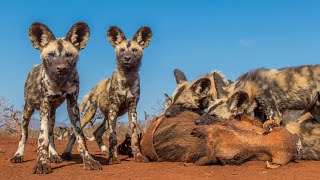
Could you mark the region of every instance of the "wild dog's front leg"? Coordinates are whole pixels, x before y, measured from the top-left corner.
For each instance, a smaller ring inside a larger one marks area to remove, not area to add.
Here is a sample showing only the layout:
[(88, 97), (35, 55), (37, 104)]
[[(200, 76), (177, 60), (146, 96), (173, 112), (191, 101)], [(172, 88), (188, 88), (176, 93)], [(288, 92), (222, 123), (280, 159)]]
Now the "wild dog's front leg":
[(132, 135), (131, 142), (132, 153), (133, 153), (135, 161), (140, 162), (149, 162), (149, 160), (141, 154), (140, 149), (138, 134), (139, 134), (138, 130), (137, 121), (137, 114), (136, 109), (138, 100), (136, 99), (135, 99), (130, 102), (129, 112), (128, 113), (129, 118), (129, 122), (131, 130)]
[(73, 130), (78, 142), (78, 150), (83, 159), (83, 163), (86, 170), (101, 170), (102, 168), (101, 164), (97, 161), (92, 158), (89, 153), (87, 147), (84, 135), (81, 128), (80, 123), (80, 118), (79, 109), (77, 103), (77, 94), (68, 94), (67, 97), (67, 107), (69, 116)]
[(49, 161), (51, 162), (58, 163), (62, 162), (62, 159), (58, 154), (55, 147), (54, 140), (54, 135), (53, 131), (55, 122), (55, 109), (57, 108), (52, 108), (51, 110), (49, 122)]
[(109, 164), (120, 164), (121, 162), (119, 158), (117, 156), (117, 141), (116, 128), (116, 124), (118, 109), (117, 105), (111, 105), (110, 111), (108, 113), (108, 122), (106, 122), (106, 127), (105, 129), (109, 128), (110, 132), (109, 137)]
[(44, 98), (44, 99), (40, 106), (40, 130), (38, 142), (37, 158), (37, 162), (34, 168), (33, 169), (33, 173), (41, 174), (45, 174), (53, 172), (52, 171), (51, 167), (47, 164), (48, 148), (49, 144), (49, 139), (48, 124), (50, 113), (51, 107), (50, 102), (48, 98)]
[(20, 143), (19, 141), (18, 149), (11, 160), (12, 163), (21, 163), (23, 160), (24, 151), (26, 142), (28, 137), (28, 127), (30, 119), (34, 111), (34, 109), (26, 103), (24, 107), (23, 118), (21, 125), (22, 124)]
[[(74, 134), (72, 134), (72, 136), (70, 138), (66, 148), (62, 154), (61, 157), (65, 160), (70, 160), (71, 158), (71, 152), (73, 147), (76, 140), (76, 138)], [(96, 113), (97, 107), (93, 106), (94, 107), (90, 107), (85, 113), (85, 114), (82, 119), (81, 123), (81, 127), (84, 128), (84, 127), (89, 121), (91, 124), (91, 121), (95, 114)]]

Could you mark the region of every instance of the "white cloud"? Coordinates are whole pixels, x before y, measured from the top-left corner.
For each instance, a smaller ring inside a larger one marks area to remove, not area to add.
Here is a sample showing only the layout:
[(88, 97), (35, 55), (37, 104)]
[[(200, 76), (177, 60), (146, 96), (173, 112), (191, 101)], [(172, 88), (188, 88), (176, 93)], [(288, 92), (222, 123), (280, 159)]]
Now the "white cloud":
[(255, 40), (249, 39), (240, 39), (240, 41), (239, 41), (241, 46), (251, 46), (255, 44), (257, 42)]

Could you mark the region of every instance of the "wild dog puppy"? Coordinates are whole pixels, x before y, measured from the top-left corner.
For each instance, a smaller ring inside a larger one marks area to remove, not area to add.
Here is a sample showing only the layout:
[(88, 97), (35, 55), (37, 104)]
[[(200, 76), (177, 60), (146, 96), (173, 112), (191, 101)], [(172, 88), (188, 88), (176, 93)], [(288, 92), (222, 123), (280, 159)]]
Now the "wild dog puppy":
[[(277, 70), (259, 69), (249, 72), (243, 75), (224, 92), (225, 96), (211, 105), (207, 112), (212, 118), (223, 119), (227, 119), (231, 116), (236, 116), (245, 113), (251, 114), (253, 112), (257, 112), (262, 115), (267, 119), (272, 120), (269, 127), (280, 125), (283, 113), (288, 110), (302, 110), (306, 112), (310, 112), (315, 119), (320, 122), (319, 96), (320, 84), (320, 65), (305, 65), (307, 66), (290, 67)], [(208, 117), (206, 114), (204, 117)], [(202, 117), (200, 120), (205, 118)]]
[[(137, 105), (140, 95), (140, 82), (138, 73), (143, 53), (143, 49), (147, 47), (152, 38), (152, 33), (150, 27), (142, 27), (137, 31), (132, 40), (126, 40), (125, 36), (119, 28), (112, 26), (107, 32), (107, 36), (111, 44), (115, 49), (117, 60), (117, 67), (111, 78), (103, 80), (96, 85), (84, 98), (81, 104), (82, 110), (84, 114), (81, 124), (82, 128), (93, 118), (98, 108), (99, 108), (105, 117), (103, 123), (95, 130), (94, 135), (99, 146), (103, 154), (108, 155), (109, 153), (109, 164), (118, 164), (120, 161), (117, 156), (117, 138), (115, 130), (117, 118), (128, 112), (130, 126), (132, 135), (131, 143), (132, 151), (135, 161), (144, 162), (148, 162), (148, 159), (142, 156), (140, 152), (138, 141), (137, 113), (136, 110)], [(71, 138), (67, 148), (63, 154), (63, 158), (70, 158), (72, 147), (74, 142), (74, 138)], [(109, 152), (102, 140), (102, 136), (106, 129), (109, 129)]]
[(218, 120), (213, 124), (202, 126), (197, 126), (192, 122), (200, 116), (190, 111), (185, 111), (171, 118), (166, 118), (164, 115), (154, 119), (151, 123), (141, 141), (141, 153), (153, 161), (172, 161), (191, 162), (200, 165), (204, 165), (217, 164), (221, 165), (232, 164), (238, 165), (250, 160), (257, 160), (270, 161), (267, 165), (268, 168), (275, 168), (288, 163), (296, 158), (299, 152), (299, 146), (300, 142), (298, 136), (292, 134), (284, 128), (278, 126), (271, 132), (266, 135), (263, 135), (262, 123), (258, 120), (248, 115), (241, 115), (241, 121), (231, 118), (227, 120)]
[(67, 102), (67, 107), (73, 131), (77, 138), (79, 145), (78, 149), (83, 159), (84, 169), (103, 169), (99, 162), (94, 160), (89, 154), (87, 148), (85, 139), (81, 129), (80, 123), (79, 112), (77, 101), (79, 89), (79, 78), (76, 66), (79, 56), (79, 50), (84, 49), (89, 38), (89, 28), (86, 23), (82, 22), (77, 23), (71, 27), (65, 38), (55, 38), (53, 34), (48, 27), (43, 24), (36, 22), (31, 25), (29, 29), (29, 37), (35, 48), (41, 51), (42, 64), (34, 66), (30, 72), (25, 83), (24, 95), (25, 101), (22, 124), (22, 134), (18, 149), (11, 160), (14, 163), (21, 163), (23, 160), (24, 150), (28, 134), (28, 127), (30, 119), (35, 110), (40, 110), (40, 132), (38, 141), (37, 162), (32, 172), (41, 174), (53, 172), (47, 161), (49, 149), (49, 162), (61, 162), (61, 159), (55, 149), (54, 142), (53, 128), (55, 121), (55, 111), (66, 98)]
[(223, 74), (216, 72), (205, 74), (200, 77), (192, 82), (188, 82), (186, 77), (184, 73), (178, 69), (174, 69), (174, 75), (176, 80), (177, 86), (171, 98), (166, 95), (166, 102), (165, 113), (166, 117), (171, 117), (185, 110), (190, 110), (198, 113), (203, 114), (205, 109), (211, 104), (215, 102), (215, 100), (221, 98), (220, 92), (224, 91), (224, 90), (231, 82), (225, 78)]

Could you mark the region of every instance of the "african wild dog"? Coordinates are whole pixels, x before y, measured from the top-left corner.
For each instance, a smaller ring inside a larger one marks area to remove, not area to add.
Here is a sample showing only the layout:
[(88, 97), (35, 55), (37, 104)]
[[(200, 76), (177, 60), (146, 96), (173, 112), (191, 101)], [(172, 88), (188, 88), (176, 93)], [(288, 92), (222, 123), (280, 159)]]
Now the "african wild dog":
[[(259, 69), (249, 72), (241, 76), (236, 82), (229, 86), (224, 97), (220, 99), (210, 106), (208, 113), (214, 119), (228, 119), (231, 115), (236, 116), (245, 113), (251, 114), (253, 112), (266, 117), (262, 118), (272, 120), (270, 127), (280, 125), (283, 113), (288, 110), (302, 110), (306, 112), (310, 112), (320, 123), (319, 95), (320, 91), (320, 65), (305, 65), (307, 66), (290, 67), (277, 70)], [(201, 119), (206, 120), (207, 115), (204, 115)]]
[[(147, 47), (152, 38), (152, 33), (150, 27), (142, 27), (137, 31), (132, 40), (126, 40), (125, 36), (119, 28), (113, 26), (107, 31), (107, 36), (111, 44), (115, 49), (117, 60), (117, 67), (111, 78), (100, 81), (84, 98), (81, 104), (81, 111), (84, 115), (81, 124), (82, 128), (93, 118), (98, 108), (99, 108), (105, 117), (103, 123), (95, 130), (94, 135), (101, 150), (104, 155), (109, 155), (109, 164), (118, 164), (120, 161), (117, 156), (117, 138), (115, 130), (117, 118), (128, 112), (129, 120), (132, 136), (131, 143), (132, 151), (135, 161), (144, 162), (148, 162), (147, 158), (143, 157), (140, 152), (138, 141), (137, 112), (136, 111), (137, 104), (140, 96), (140, 81), (138, 73), (143, 53), (143, 49)], [(72, 136), (66, 149), (63, 154), (63, 157), (70, 158), (72, 147), (74, 143), (74, 139)], [(109, 152), (102, 140), (102, 134), (108, 129), (110, 130), (109, 141)]]
[(162, 115), (158, 118), (153, 119), (141, 141), (141, 152), (152, 161), (171, 161), (190, 162), (199, 165), (206, 165), (217, 164), (221, 165), (232, 164), (238, 165), (250, 160), (255, 160), (272, 161), (266, 164), (268, 168), (275, 168), (288, 163), (296, 158), (300, 150), (300, 142), (298, 136), (292, 134), (284, 128), (280, 127), (276, 127), (273, 131), (266, 135), (263, 135), (262, 123), (258, 120), (248, 115), (242, 115), (240, 121), (233, 118), (223, 121), (217, 120), (216, 123), (205, 126), (198, 126), (193, 123), (195, 119), (199, 118), (198, 114), (189, 111), (185, 111), (178, 114), (174, 117), (168, 118)]
[(49, 162), (60, 162), (62, 161), (55, 149), (54, 142), (53, 128), (55, 121), (55, 109), (67, 98), (67, 107), (71, 124), (79, 144), (79, 152), (83, 159), (83, 164), (86, 169), (103, 169), (99, 162), (94, 160), (89, 154), (87, 149), (86, 142), (81, 129), (77, 101), (79, 89), (79, 79), (76, 67), (80, 50), (84, 49), (89, 38), (90, 33), (88, 25), (83, 22), (79, 22), (72, 26), (65, 38), (55, 38), (53, 34), (48, 27), (43, 24), (36, 22), (31, 25), (29, 29), (29, 37), (35, 48), (41, 51), (42, 64), (34, 66), (30, 72), (25, 83), (25, 92), (24, 90), (25, 101), (22, 125), (22, 134), (18, 149), (11, 160), (14, 163), (19, 163), (23, 161), (24, 150), (28, 134), (28, 126), (30, 118), (35, 110), (40, 110), (40, 132), (38, 141), (37, 162), (33, 170), (34, 173), (49, 173), (53, 171), (47, 162), (48, 152), (49, 149)]
[(177, 87), (173, 94), (171, 99), (166, 95), (165, 110), (165, 114), (167, 117), (171, 117), (185, 110), (190, 110), (198, 113), (203, 114), (205, 109), (211, 104), (215, 102), (216, 99), (220, 98), (221, 94), (224, 90), (231, 82), (225, 78), (223, 74), (215, 71), (214, 72), (203, 75), (199, 78), (192, 82), (188, 82), (184, 73), (178, 69), (174, 69), (174, 75), (176, 79)]

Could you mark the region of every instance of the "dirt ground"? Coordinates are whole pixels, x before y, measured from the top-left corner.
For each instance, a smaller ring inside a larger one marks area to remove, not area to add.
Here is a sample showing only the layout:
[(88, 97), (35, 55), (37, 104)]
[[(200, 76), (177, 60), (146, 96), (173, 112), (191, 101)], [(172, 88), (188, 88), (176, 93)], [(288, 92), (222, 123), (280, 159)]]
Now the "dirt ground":
[[(106, 158), (102, 156), (95, 142), (88, 142), (89, 149), (94, 158), (100, 161), (103, 165), (103, 170), (97, 171), (88, 171), (83, 169), (80, 156), (78, 154), (75, 147), (73, 151), (73, 160), (64, 162), (57, 164), (52, 163), (53, 173), (45, 175), (38, 175), (32, 174), (32, 169), (36, 161), (37, 139), (29, 139), (26, 148), (26, 152), (24, 162), (19, 164), (14, 164), (10, 163), (10, 159), (16, 150), (19, 138), (14, 137), (0, 136), (0, 179), (33, 179), (33, 178), (50, 180), (49, 179), (99, 179), (173, 179), (210, 179), (214, 178), (229, 179), (315, 179), (320, 179), (320, 161), (300, 161), (297, 163), (291, 163), (285, 166), (272, 170), (265, 168), (265, 162), (260, 162), (256, 161), (248, 162), (240, 166), (202, 166), (202, 167), (187, 163), (174, 162), (163, 162), (141, 163), (134, 162), (132, 159), (126, 159), (123, 157), (122, 163), (118, 165), (106, 165)], [(56, 145), (59, 153), (61, 153), (66, 145), (68, 141), (56, 141)]]

